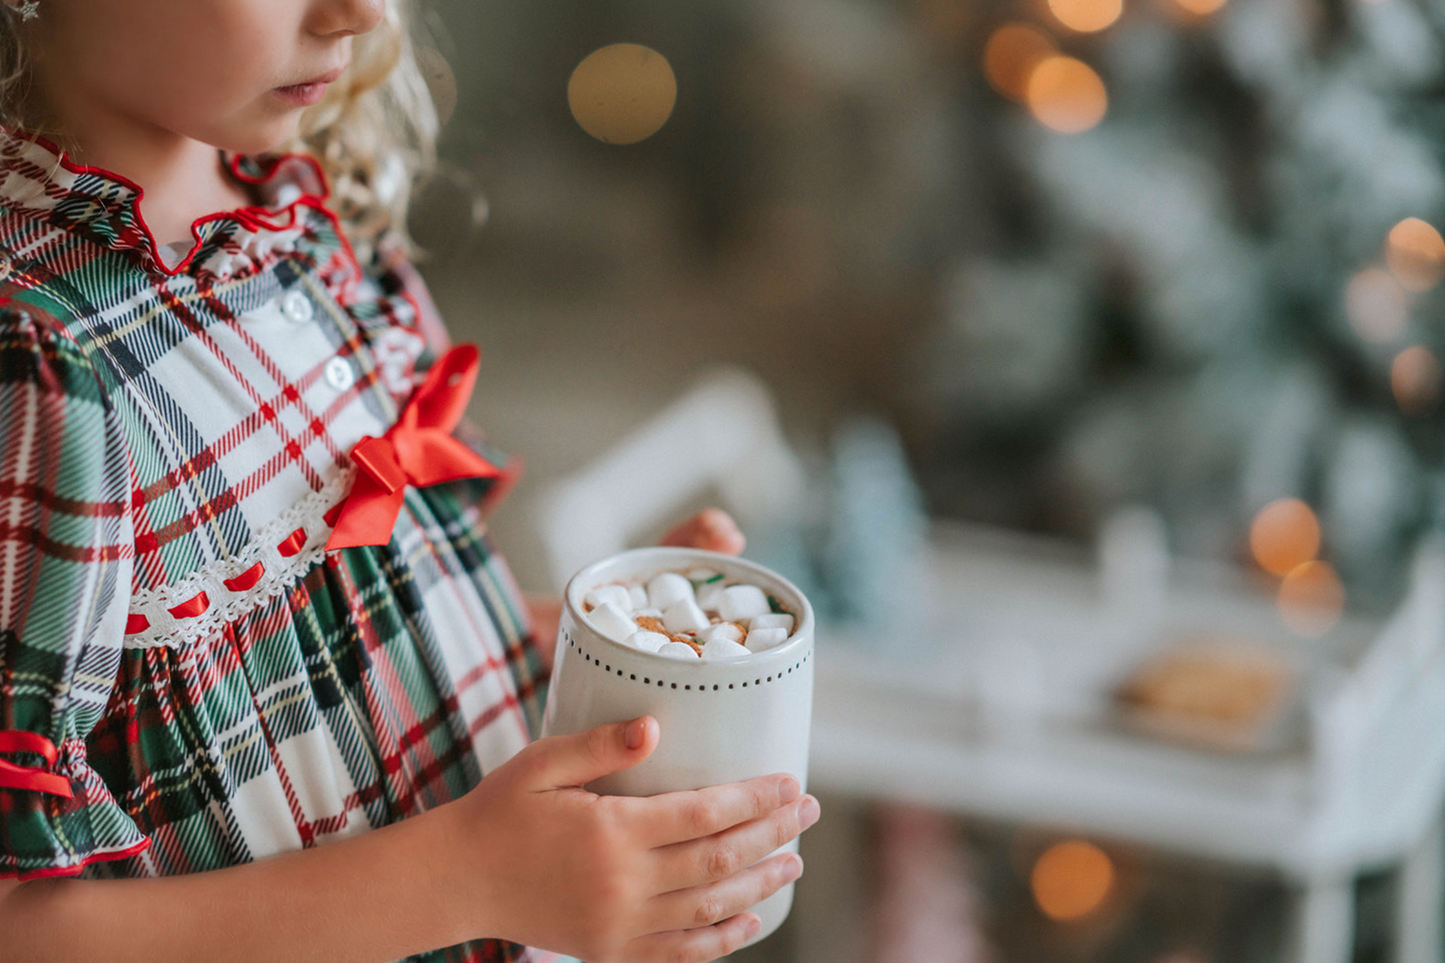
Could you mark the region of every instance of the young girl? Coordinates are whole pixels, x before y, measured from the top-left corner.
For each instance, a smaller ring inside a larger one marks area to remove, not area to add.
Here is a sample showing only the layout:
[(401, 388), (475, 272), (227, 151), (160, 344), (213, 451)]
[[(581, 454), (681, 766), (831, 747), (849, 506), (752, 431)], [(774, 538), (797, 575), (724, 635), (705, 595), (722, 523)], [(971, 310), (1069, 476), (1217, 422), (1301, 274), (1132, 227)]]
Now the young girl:
[[(484, 534), (476, 502), (506, 479), (499, 454), (452, 438), (476, 372), (474, 351), (448, 347), (396, 239), (408, 186), (435, 126), (402, 29), (404, 10), (380, 0), (0, 0), (5, 133), (0, 139), (0, 878), (0, 960), (491, 961), (534, 956), (524, 945), (601, 961), (705, 960), (730, 952), (758, 930), (749, 907), (802, 873), (797, 856), (764, 857), (817, 819), (817, 806), (788, 775), (648, 799), (596, 797), (579, 786), (647, 757), (660, 735), (649, 717), (527, 746), (543, 690), (538, 649), (554, 626), (533, 633), (510, 576)], [(673, 531), (671, 542), (737, 550), (740, 537), (724, 515), (704, 514)], [(270, 153), (299, 136), (313, 156)]]

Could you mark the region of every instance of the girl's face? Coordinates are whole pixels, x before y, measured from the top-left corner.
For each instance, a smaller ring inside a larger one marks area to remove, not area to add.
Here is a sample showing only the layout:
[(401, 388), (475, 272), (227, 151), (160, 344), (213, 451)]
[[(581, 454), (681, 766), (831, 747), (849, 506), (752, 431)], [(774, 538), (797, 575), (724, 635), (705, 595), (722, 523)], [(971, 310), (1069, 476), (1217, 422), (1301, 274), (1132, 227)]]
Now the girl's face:
[(386, 0), (41, 0), (39, 17), (28, 25), (46, 108), (68, 133), (110, 128), (127, 123), (154, 135), (177, 135), (240, 153), (256, 153), (275, 147), (293, 135), (302, 109), (317, 101), (349, 61), (352, 36), (373, 30), (382, 19)]

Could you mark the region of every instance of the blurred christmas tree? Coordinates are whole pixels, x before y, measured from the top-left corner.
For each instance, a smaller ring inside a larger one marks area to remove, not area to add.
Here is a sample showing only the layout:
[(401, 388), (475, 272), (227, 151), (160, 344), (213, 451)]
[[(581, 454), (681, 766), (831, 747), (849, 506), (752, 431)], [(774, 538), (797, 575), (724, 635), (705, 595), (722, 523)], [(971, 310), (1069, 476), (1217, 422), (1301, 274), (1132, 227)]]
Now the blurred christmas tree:
[(1445, 513), (1445, 454), (1440, 413), (1444, 243), (1435, 227), (1445, 215), (1442, 17), (1412, 0), (1144, 0), (1122, 8), (1118, 0), (1019, 0), (955, 22), (950, 41), (968, 68), (959, 82), (973, 154), (965, 206), (970, 218), (943, 273), (944, 332), (928, 344), (920, 402), (936, 411), (927, 479), (933, 505), (949, 513), (1083, 534), (1120, 502), (1150, 503), (1166, 515), (1179, 552), (1235, 558), (1248, 551), (1250, 522), (1268, 502), (1294, 496), (1314, 508), (1323, 536), (1323, 558), (1337, 567), (1356, 602), (1388, 600), (1417, 537)]
[[(452, 125), (448, 147), (497, 201), (487, 253), (499, 279), (536, 277), (586, 303), (617, 289), (678, 295), (754, 332), (749, 338), (689, 335), (711, 359), (743, 364), (769, 378), (797, 427), (879, 410), (898, 421), (934, 513), (1089, 537), (1120, 504), (1147, 503), (1165, 515), (1178, 553), (1247, 560), (1251, 525), (1265, 505), (1290, 496), (1309, 505), (1323, 537), (1318, 556), (1339, 570), (1353, 604), (1387, 607), (1416, 539), (1445, 512), (1441, 368), (1445, 199), (1445, 15), (1424, 0), (810, 0), (507, 4), (448, 1), (465, 123)], [(619, 40), (649, 44), (670, 59), (678, 79), (677, 111), (658, 135), (626, 150), (593, 141), (574, 124), (562, 95), (568, 73), (593, 48)], [(617, 265), (648, 265), (644, 284)]]

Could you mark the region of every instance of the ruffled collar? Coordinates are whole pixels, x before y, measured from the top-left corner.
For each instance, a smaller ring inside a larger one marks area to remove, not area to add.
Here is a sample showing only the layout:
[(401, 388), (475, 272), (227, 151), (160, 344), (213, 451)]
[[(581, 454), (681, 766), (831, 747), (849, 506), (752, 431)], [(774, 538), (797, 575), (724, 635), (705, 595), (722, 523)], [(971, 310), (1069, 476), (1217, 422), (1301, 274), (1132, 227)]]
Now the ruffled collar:
[(106, 170), (74, 163), (57, 146), (37, 135), (0, 132), (0, 202), (13, 212), (84, 237), (109, 249), (128, 253), (147, 271), (168, 277), (185, 274), (217, 280), (259, 269), (279, 255), (291, 251), (307, 229), (310, 211), (318, 211), (331, 218), (324, 204), (330, 193), (324, 173), (315, 159), (298, 153), (262, 158), (236, 156), (226, 159), (232, 175), (251, 189), (259, 204), (203, 217), (192, 223), (192, 242), (186, 251), (183, 245), (158, 246), (140, 211), (143, 189), (125, 177)]

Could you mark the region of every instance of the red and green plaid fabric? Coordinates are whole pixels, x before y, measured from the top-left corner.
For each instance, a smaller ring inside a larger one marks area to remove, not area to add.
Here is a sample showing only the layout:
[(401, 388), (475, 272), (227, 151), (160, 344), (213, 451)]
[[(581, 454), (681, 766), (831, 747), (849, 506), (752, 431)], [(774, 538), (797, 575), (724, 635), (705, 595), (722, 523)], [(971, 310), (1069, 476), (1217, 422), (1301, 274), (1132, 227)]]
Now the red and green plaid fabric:
[[(409, 490), (389, 545), (324, 553), (331, 512), (350, 488), (350, 447), (389, 428), (439, 345), (428, 344), (424, 294), (405, 264), (362, 270), (324, 203), (325, 185), (315, 164), (304, 157), (234, 167), (258, 195), (259, 206), (198, 222), (196, 246), (184, 259), (158, 251), (137, 212), (137, 188), (117, 176), (67, 164), (43, 141), (12, 137), (0, 144), (0, 246), (10, 270), (0, 289), (0, 877), (173, 875), (227, 867), (379, 827), (456, 798), (526, 744), (542, 699), (540, 665), (516, 585), (486, 536), (477, 505), (490, 481)], [(417, 958), (431, 962), (516, 959), (524, 948), (480, 941)]]

